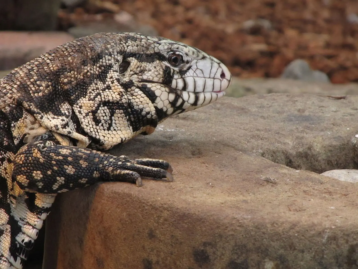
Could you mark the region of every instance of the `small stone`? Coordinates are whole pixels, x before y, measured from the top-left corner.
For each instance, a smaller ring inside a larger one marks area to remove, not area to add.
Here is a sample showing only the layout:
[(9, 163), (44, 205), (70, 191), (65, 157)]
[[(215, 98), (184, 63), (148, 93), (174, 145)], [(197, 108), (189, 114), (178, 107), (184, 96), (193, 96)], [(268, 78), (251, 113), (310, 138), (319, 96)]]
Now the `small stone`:
[(242, 25), (242, 29), (246, 31), (248, 33), (253, 35), (262, 33), (264, 31), (269, 31), (273, 29), (272, 24), (269, 20), (263, 19), (252, 19), (254, 20), (249, 20), (245, 21)]
[(352, 24), (358, 24), (358, 14), (352, 13), (350, 13), (347, 17), (347, 21)]
[(285, 69), (282, 75), (281, 74), (281, 78), (298, 80), (314, 82), (325, 82), (329, 83), (330, 81), (328, 77), (325, 73), (316, 70), (312, 70), (309, 65), (305, 60), (299, 59), (295, 59), (297, 60), (292, 61)]

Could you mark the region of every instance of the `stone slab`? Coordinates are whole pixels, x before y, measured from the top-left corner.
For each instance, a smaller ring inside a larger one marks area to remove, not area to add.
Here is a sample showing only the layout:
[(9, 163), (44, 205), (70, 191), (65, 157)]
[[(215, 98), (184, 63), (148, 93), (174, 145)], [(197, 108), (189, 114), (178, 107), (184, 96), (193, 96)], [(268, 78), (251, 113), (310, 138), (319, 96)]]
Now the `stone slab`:
[(83, 190), (79, 190), (60, 196), (47, 225), (47, 243), (45, 249), (45, 268), (264, 268), (345, 268), (357, 262), (358, 242), (357, 192), (358, 186), (351, 183), (344, 183), (309, 172), (298, 172), (258, 157), (251, 157), (233, 150), (228, 150), (225, 156), (210, 156), (202, 158), (175, 158), (172, 162), (176, 169), (176, 181), (172, 183), (146, 181), (142, 189), (129, 184), (107, 183)]
[(226, 91), (228, 96), (235, 97), (240, 97), (248, 95), (260, 94), (283, 93), (297, 94), (304, 93), (320, 95), (325, 96), (337, 96), (335, 97), (350, 95), (358, 95), (358, 83), (336, 84), (332, 84), (320, 82), (311, 82), (295, 80), (291, 79), (273, 78), (266, 78), (244, 79), (234, 77), (229, 87)]
[[(129, 144), (122, 145), (120, 149), (141, 155), (152, 157), (162, 151), (175, 156), (197, 157), (214, 152), (219, 148), (223, 151), (227, 148), (233, 148), (238, 151), (252, 155), (264, 157), (274, 162), (286, 165), (293, 168), (320, 172), (337, 169), (357, 168), (356, 148), (358, 128), (358, 96), (348, 96), (343, 99), (336, 99), (325, 96), (319, 96), (308, 94), (268, 94), (262, 95), (247, 96), (239, 99), (231, 98), (225, 98), (205, 108), (200, 109), (169, 119), (159, 126), (154, 134), (146, 137), (142, 136), (135, 139)], [(141, 139), (145, 139), (146, 147), (142, 145)], [(172, 150), (178, 144), (182, 145)]]
[(358, 231), (357, 198), (358, 184), (340, 181), (308, 171), (293, 169), (273, 161), (282, 162), (283, 152), (290, 157), (291, 163), (305, 169), (320, 170), (330, 167), (355, 165), (353, 160), (355, 144), (352, 140), (358, 128), (358, 124), (354, 120), (357, 113), (355, 106), (358, 96), (339, 100), (311, 95), (272, 94), (238, 99), (224, 98), (211, 106), (170, 119), (159, 126), (153, 135), (140, 137), (111, 151), (115, 154), (126, 154), (132, 157), (154, 157), (169, 160), (174, 168), (175, 182), (167, 183), (146, 180), (141, 188), (125, 183), (105, 183), (59, 195), (47, 223), (47, 227), (44, 268), (256, 268), (355, 268), (358, 263)]

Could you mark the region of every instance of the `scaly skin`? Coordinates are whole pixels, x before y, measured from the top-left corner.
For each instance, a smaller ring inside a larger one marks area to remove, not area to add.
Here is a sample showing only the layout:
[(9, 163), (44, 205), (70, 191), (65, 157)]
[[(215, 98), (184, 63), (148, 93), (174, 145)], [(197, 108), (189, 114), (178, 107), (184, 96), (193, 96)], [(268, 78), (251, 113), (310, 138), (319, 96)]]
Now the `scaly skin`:
[(216, 59), (199, 50), (186, 45), (161, 38), (154, 38), (132, 33), (112, 34), (102, 33), (72, 41), (53, 50), (14, 70), (0, 82), (0, 268), (21, 268), (48, 214), (57, 193), (63, 192), (88, 186), (100, 181), (124, 181), (142, 185), (141, 176), (172, 181), (171, 168), (167, 162), (160, 160), (143, 159), (131, 160), (124, 156), (113, 156), (96, 150), (107, 150), (118, 144), (125, 142), (139, 134), (151, 134), (159, 122), (172, 115), (202, 107), (220, 98), (229, 84), (231, 75), (226, 67)]

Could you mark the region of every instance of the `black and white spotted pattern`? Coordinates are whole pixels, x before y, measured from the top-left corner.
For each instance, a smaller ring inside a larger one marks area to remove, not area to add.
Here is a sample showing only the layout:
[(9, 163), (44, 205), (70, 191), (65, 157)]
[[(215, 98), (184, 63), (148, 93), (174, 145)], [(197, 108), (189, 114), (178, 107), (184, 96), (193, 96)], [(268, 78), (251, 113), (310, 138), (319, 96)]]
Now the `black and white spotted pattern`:
[(172, 115), (195, 109), (211, 103), (224, 95), (224, 91), (229, 85), (231, 76), (228, 70), (221, 62), (199, 50), (186, 45), (166, 39), (130, 33), (115, 34), (103, 33), (78, 39), (63, 45), (16, 69), (0, 81), (0, 268), (21, 268), (49, 212), (56, 194), (88, 186), (100, 181), (121, 181), (142, 184), (141, 177), (146, 177), (172, 181), (171, 168), (167, 161), (147, 159), (130, 160), (125, 156), (113, 156), (96, 150), (107, 150), (118, 144), (123, 143), (141, 133), (146, 134), (152, 133), (159, 122)]

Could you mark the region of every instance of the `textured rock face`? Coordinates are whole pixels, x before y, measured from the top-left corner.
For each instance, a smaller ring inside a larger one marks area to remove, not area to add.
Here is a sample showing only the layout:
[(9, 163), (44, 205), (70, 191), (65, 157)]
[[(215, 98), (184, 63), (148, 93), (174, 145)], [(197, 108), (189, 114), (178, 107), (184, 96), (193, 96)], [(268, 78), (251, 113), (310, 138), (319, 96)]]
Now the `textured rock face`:
[[(311, 172), (298, 169), (321, 171), (337, 168), (355, 168), (355, 134), (358, 129), (356, 104), (358, 97), (337, 100), (310, 95), (299, 95), (273, 94), (235, 99), (225, 98), (208, 107), (168, 120), (158, 127), (153, 135), (140, 137), (111, 151), (116, 154), (126, 154), (132, 157), (154, 157), (169, 160), (175, 169), (175, 183), (146, 181), (141, 189), (126, 183), (106, 183), (61, 195), (56, 202), (47, 224), (46, 252), (44, 268), (119, 268), (354, 268), (358, 261), (358, 236), (357, 197), (358, 185), (333, 179)], [(297, 168), (293, 169), (274, 162), (290, 165)]]
[(302, 81), (289, 79), (241, 79), (234, 77), (232, 80), (230, 85), (226, 92), (227, 92), (227, 96), (234, 97), (241, 97), (249, 95), (258, 94), (285, 93), (295, 94), (306, 93), (319, 95), (326, 96), (332, 96), (341, 97), (347, 95), (358, 95), (358, 83), (353, 83), (341, 85), (324, 83)]
[[(155, 156), (162, 151), (171, 152), (170, 148), (175, 145), (180, 144), (173, 154), (177, 156), (200, 156), (214, 152), (216, 147), (224, 148), (228, 147), (252, 155), (264, 157), (274, 162), (298, 169), (302, 169), (319, 172), (340, 168), (355, 168), (357, 164), (354, 156), (355, 152), (358, 129), (358, 123), (356, 119), (358, 112), (358, 96), (348, 96), (344, 99), (336, 99), (324, 96), (317, 96), (306, 94), (271, 94), (251, 96), (237, 99), (226, 98), (206, 108), (181, 115), (177, 118), (168, 120), (158, 127), (156, 132), (152, 135), (133, 140), (130, 144), (123, 145), (122, 149), (129, 153), (135, 149), (138, 157), (143, 152), (149, 157)], [(141, 142), (144, 138), (145, 147)]]

